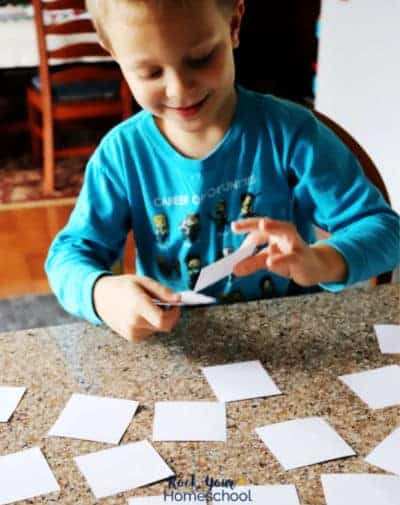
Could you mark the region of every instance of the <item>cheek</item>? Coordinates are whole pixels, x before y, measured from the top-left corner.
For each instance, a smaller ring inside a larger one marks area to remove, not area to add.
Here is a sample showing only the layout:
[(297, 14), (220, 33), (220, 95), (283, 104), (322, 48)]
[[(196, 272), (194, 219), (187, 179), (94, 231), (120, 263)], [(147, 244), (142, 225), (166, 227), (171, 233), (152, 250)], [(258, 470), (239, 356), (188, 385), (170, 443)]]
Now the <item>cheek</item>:
[(153, 83), (140, 80), (131, 75), (126, 75), (126, 79), (133, 94), (136, 100), (142, 107), (147, 109), (149, 108), (156, 107), (161, 98), (162, 93), (157, 85)]
[(211, 67), (208, 69), (207, 74), (208, 78), (215, 81), (223, 86), (232, 80), (234, 73), (234, 68), (233, 57), (227, 51), (226, 53), (220, 54), (214, 61)]

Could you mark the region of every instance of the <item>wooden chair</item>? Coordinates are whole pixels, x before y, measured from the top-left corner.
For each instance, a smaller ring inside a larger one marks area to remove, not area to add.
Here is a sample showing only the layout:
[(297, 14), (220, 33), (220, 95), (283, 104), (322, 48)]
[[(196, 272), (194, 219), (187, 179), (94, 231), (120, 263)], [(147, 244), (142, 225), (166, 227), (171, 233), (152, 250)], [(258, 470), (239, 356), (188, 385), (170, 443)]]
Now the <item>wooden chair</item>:
[[(93, 63), (76, 63), (77, 59), (89, 57), (102, 57), (110, 55), (96, 42), (87, 42), (69, 43), (57, 49), (48, 49), (48, 35), (62, 35), (67, 41), (69, 35), (94, 33), (94, 27), (89, 18), (78, 18), (56, 23), (46, 23), (44, 18), (71, 8), (75, 14), (85, 13), (84, 0), (32, 0), (40, 61), (39, 78), (28, 86), (27, 95), (28, 120), (31, 138), (32, 154), (35, 160), (40, 159), (40, 143), (42, 147), (42, 153), (44, 177), (43, 190), (46, 195), (52, 193), (55, 188), (55, 160), (62, 157), (75, 156), (88, 156), (95, 150), (95, 145), (55, 149), (55, 123), (68, 121), (115, 116), (119, 120), (129, 117), (133, 111), (133, 100), (128, 87), (120, 71), (115, 64)], [(75, 61), (75, 63), (54, 70), (50, 70), (49, 59), (61, 59), (63, 63)]]
[[(359, 161), (367, 178), (378, 188), (385, 200), (389, 205), (391, 204), (388, 192), (384, 182), (375, 164), (366, 152), (354, 138), (342, 127), (332, 119), (320, 112), (313, 110), (314, 115), (337, 135), (342, 141), (353, 153)], [(392, 278), (392, 272), (386, 272), (375, 277), (370, 280), (370, 284), (374, 286), (391, 282)]]

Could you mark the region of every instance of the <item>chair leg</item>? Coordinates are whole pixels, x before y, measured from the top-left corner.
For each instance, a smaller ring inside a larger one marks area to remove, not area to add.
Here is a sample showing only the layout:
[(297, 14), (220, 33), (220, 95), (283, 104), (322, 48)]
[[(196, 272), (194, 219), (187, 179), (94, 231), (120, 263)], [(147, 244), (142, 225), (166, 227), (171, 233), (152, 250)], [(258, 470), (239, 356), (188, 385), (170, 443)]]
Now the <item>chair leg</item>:
[(29, 130), (30, 136), (31, 151), (32, 161), (34, 165), (38, 165), (40, 161), (40, 141), (35, 133), (35, 117), (36, 113), (35, 109), (29, 101), (29, 98), (27, 101), (28, 123)]
[(43, 116), (43, 168), (44, 172), (43, 187), (43, 193), (46, 195), (53, 193), (55, 189), (55, 157), (54, 134), (54, 125), (51, 116), (44, 113)]

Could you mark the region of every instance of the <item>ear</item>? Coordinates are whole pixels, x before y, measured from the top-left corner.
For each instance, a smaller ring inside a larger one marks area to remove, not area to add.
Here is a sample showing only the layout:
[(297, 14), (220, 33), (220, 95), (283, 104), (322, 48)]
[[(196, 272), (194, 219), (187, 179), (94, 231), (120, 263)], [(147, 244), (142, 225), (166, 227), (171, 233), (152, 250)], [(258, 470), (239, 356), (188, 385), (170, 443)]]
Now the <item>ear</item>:
[(244, 0), (236, 0), (236, 5), (234, 11), (232, 15), (230, 24), (231, 30), (231, 36), (232, 46), (235, 50), (239, 45), (239, 37), (241, 25), (242, 18), (244, 14), (245, 9)]

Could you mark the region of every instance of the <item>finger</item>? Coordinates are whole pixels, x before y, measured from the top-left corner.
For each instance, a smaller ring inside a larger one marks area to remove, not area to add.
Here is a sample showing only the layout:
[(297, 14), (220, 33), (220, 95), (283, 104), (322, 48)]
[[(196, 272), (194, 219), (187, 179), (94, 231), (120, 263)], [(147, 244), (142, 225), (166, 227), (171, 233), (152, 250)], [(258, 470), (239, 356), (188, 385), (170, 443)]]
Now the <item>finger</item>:
[(296, 260), (296, 254), (292, 253), (293, 254), (277, 254), (268, 256), (266, 260), (266, 267), (272, 272), (285, 277), (291, 277), (291, 269), (293, 264)]
[(130, 340), (138, 341), (151, 335), (157, 332), (166, 332), (171, 331), (178, 321), (180, 316), (180, 309), (170, 311), (165, 319), (159, 328), (152, 326), (146, 319), (142, 317), (138, 317), (136, 321), (133, 330), (131, 331)]
[(267, 218), (251, 218), (246, 220), (236, 222), (238, 228), (233, 228), (235, 231), (240, 229), (239, 233), (249, 232), (249, 235), (245, 239), (241, 247), (253, 245), (262, 245), (266, 243), (271, 243), (275, 242), (280, 244), (281, 250), (286, 253), (290, 253), (292, 248), (292, 244), (302, 245), (302, 241), (299, 236), (295, 227), (292, 223), (284, 221), (274, 220)]
[(180, 301), (180, 295), (169, 288), (161, 284), (153, 279), (149, 277), (138, 277), (137, 281), (148, 293), (161, 301), (170, 302), (172, 303)]
[(255, 272), (262, 269), (266, 269), (266, 262), (267, 254), (264, 250), (257, 254), (245, 259), (240, 262), (236, 264), (233, 271), (235, 275), (240, 276), (245, 276), (250, 275)]
[(157, 328), (157, 331), (162, 332), (170, 332), (175, 327), (178, 322), (179, 321), (181, 312), (179, 307), (175, 307), (170, 310), (165, 312), (164, 313), (164, 317), (159, 328)]
[(240, 247), (240, 249), (252, 246), (257, 246), (265, 243), (266, 241), (265, 234), (256, 231), (254, 232), (250, 232), (246, 237), (242, 243)]
[(159, 307), (155, 303), (151, 297), (143, 290), (140, 295), (141, 297), (141, 302), (136, 310), (138, 311), (140, 316), (146, 320), (152, 328), (158, 328), (161, 324), (163, 317), (164, 311)]
[(180, 296), (168, 288), (162, 285), (150, 278), (146, 277), (138, 278), (138, 285), (143, 288), (141, 293), (142, 301), (139, 314), (145, 319), (157, 330), (163, 327), (163, 322), (165, 319), (166, 312), (161, 307), (157, 306), (149, 292), (157, 298), (169, 302), (175, 302), (180, 299)]
[(141, 328), (137, 328), (130, 336), (129, 340), (133, 342), (137, 343), (149, 337), (155, 333), (154, 329), (150, 330), (149, 330)]
[(286, 229), (292, 226), (291, 222), (277, 220), (267, 217), (254, 217), (232, 222), (231, 226), (233, 231), (237, 233), (244, 233), (254, 231), (259, 231), (264, 232), (268, 230), (273, 230), (281, 228)]
[[(170, 310), (164, 310), (160, 307), (156, 305), (154, 301), (150, 299), (150, 303), (145, 303), (142, 310), (141, 315), (150, 325), (154, 332), (169, 332), (176, 323), (180, 316), (180, 308), (176, 306), (175, 307), (171, 306)], [(154, 314), (156, 311), (156, 315)]]
[(143, 317), (138, 315), (135, 319), (133, 326), (132, 326), (134, 330), (132, 331), (139, 330), (150, 330), (154, 332), (155, 330), (154, 326)]
[(259, 230), (259, 226), (260, 220), (264, 219), (266, 218), (256, 217), (252, 217), (254, 218), (249, 218), (237, 221), (232, 222), (231, 225), (231, 229), (236, 233), (244, 233), (252, 231), (256, 231)]
[(297, 235), (297, 231), (293, 223), (286, 221), (278, 220), (267, 218), (262, 218), (259, 223), (259, 230), (266, 233), (271, 234), (286, 234), (292, 236), (295, 232)]

